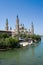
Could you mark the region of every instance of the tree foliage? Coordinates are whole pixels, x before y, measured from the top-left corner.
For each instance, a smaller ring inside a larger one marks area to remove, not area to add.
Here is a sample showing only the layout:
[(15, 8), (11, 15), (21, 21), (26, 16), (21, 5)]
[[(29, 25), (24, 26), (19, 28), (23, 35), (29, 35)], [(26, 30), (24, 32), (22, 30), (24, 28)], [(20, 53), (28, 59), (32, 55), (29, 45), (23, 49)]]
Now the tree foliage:
[(0, 48), (14, 48), (18, 46), (19, 44), (19, 42), (18, 38), (14, 37), (15, 38), (9, 37), (10, 36), (4, 33), (2, 34), (0, 34)]
[(1, 33), (0, 36), (0, 38), (9, 38), (9, 35), (5, 33)]

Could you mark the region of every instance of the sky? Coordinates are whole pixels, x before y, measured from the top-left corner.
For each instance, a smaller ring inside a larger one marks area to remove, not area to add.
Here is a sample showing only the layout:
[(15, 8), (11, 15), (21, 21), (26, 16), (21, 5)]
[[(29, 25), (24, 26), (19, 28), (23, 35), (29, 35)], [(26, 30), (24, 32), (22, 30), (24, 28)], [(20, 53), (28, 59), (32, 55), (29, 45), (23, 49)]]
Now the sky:
[(5, 29), (6, 18), (8, 18), (9, 26), (9, 28), (12, 27), (12, 29), (15, 29), (16, 22), (16, 18), (17, 14), (19, 18), (19, 23), (22, 24), (24, 24), (25, 28), (29, 29), (31, 26), (32, 21), (34, 25), (34, 32), (37, 34), (43, 35), (43, 0), (0, 0), (0, 30), (5, 30)]

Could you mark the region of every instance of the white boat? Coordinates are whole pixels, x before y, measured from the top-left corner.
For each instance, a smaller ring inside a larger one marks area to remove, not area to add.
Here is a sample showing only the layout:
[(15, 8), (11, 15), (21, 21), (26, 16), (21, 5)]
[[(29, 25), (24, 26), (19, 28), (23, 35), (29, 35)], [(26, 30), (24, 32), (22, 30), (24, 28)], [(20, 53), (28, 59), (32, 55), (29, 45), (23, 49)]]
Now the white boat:
[(22, 41), (24, 42), (20, 42), (20, 45), (25, 46), (30, 45), (34, 42), (30, 41), (32, 42), (26, 42)]

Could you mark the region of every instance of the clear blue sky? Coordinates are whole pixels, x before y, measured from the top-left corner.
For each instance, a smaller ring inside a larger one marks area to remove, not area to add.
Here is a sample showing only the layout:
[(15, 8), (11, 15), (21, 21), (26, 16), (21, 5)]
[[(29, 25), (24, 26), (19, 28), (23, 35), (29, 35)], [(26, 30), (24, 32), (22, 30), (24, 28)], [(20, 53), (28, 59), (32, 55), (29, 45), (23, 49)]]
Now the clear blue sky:
[(18, 13), (20, 23), (24, 24), (24, 25), (28, 30), (30, 28), (31, 24), (32, 21), (34, 24), (35, 33), (38, 34), (43, 34), (43, 0), (0, 0), (0, 30), (5, 29), (5, 25), (6, 19), (7, 17), (9, 22), (9, 28), (11, 26), (13, 30), (15, 27), (16, 17)]

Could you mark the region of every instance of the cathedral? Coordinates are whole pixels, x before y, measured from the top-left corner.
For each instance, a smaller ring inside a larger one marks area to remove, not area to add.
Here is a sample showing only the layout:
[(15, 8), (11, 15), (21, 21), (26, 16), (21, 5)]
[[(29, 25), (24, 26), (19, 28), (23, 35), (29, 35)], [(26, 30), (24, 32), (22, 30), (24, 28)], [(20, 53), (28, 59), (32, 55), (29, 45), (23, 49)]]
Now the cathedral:
[(17, 15), (16, 19), (16, 23), (15, 30), (13, 32), (11, 26), (9, 31), (9, 28), (8, 19), (6, 19), (5, 30), (0, 30), (0, 33), (4, 33), (8, 34), (13, 37), (13, 36), (18, 35), (19, 37), (19, 33), (20, 34), (33, 35), (34, 33), (34, 26), (32, 21), (31, 25), (31, 29), (27, 30), (24, 26), (24, 24), (19, 24), (19, 19)]

